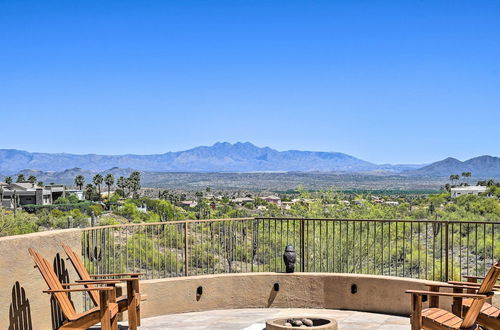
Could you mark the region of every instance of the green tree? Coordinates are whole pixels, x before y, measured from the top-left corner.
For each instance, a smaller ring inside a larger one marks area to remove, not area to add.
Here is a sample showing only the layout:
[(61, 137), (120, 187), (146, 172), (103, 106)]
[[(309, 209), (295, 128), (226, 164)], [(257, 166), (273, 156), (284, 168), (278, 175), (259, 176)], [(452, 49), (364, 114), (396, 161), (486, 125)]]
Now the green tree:
[(111, 187), (114, 183), (115, 180), (113, 175), (110, 173), (105, 176), (104, 181), (106, 185), (108, 188), (108, 201), (109, 201), (111, 197), (110, 193)]
[(37, 184), (38, 187), (44, 187), (44, 182), (42, 181), (38, 181)]
[(94, 185), (90, 184), (87, 184), (85, 187), (84, 195), (87, 200), (97, 200), (99, 199), (97, 191)]
[(77, 175), (74, 180), (75, 186), (76, 186), (80, 189), (78, 190), (82, 190), (83, 185), (85, 184), (85, 180), (84, 176), (80, 175)]
[(37, 180), (36, 176), (32, 175), (31, 174), (28, 178), (28, 182), (29, 182), (34, 186), (37, 181)]
[(451, 174), (453, 175), (449, 175), (451, 176), (449, 177), (452, 184), (452, 186), (455, 181), (459, 182), (458, 181), (460, 180), (460, 175), (456, 174)]
[(16, 182), (18, 183), (26, 181), (25, 178), (26, 177), (22, 174), (18, 174)]
[(463, 178), (467, 178), (467, 182), (469, 181), (468, 178), (469, 178), (473, 175), (472, 174), (471, 172), (464, 172), (461, 174)]
[(117, 187), (121, 189), (123, 193), (123, 197), (125, 197), (125, 190), (127, 186), (127, 179), (125, 177), (121, 176), (120, 176), (117, 181)]
[(101, 174), (96, 174), (93, 178), (93, 182), (96, 187), (97, 187), (99, 195), (99, 198), (100, 200), (101, 192), (100, 186), (103, 182), (103, 178)]
[(10, 184), (8, 185), (12, 184), (13, 181), (11, 176), (7, 176), (5, 179), (5, 183)]
[(133, 172), (132, 172), (128, 179), (128, 183), (129, 191), (132, 192), (134, 197), (137, 197), (138, 191), (140, 190), (141, 186), (140, 179), (141, 181), (140, 172), (136, 171), (135, 171)]

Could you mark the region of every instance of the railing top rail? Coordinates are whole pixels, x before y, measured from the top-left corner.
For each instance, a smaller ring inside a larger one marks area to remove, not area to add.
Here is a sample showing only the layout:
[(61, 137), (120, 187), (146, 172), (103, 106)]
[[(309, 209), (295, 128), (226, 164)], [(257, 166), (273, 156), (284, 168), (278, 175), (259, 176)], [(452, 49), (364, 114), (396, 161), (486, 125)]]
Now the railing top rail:
[(192, 223), (214, 222), (235, 221), (260, 220), (286, 220), (321, 221), (335, 221), (358, 222), (370, 222), (411, 223), (409, 222), (418, 223), (462, 224), (476, 224), (480, 225), (484, 224), (495, 225), (500, 225), (500, 222), (488, 221), (480, 221), (466, 220), (462, 221), (458, 220), (440, 220), (418, 219), (359, 219), (337, 218), (311, 218), (289, 217), (246, 217), (242, 218), (230, 218), (208, 219), (196, 219), (178, 220), (162, 222), (144, 223), (139, 223), (123, 224), (102, 226), (86, 228), (82, 228), (85, 231), (100, 229), (129, 227), (143, 226), (166, 225)]
[(120, 224), (116, 225), (97, 226), (95, 227), (83, 228), (83, 231), (87, 231), (99, 229), (118, 228), (124, 227), (147, 226), (159, 225), (182, 224), (189, 223), (212, 222), (236, 221), (255, 220), (257, 218), (251, 217), (246, 217), (242, 218), (230, 218), (208, 219), (194, 219), (178, 220), (161, 222), (141, 223)]
[(419, 219), (360, 219), (338, 218), (312, 218), (290, 217), (256, 217), (255, 220), (293, 220), (316, 221), (337, 221), (372, 222), (396, 222), (435, 223), (446, 223), (450, 224), (454, 223), (471, 224), (487, 224), (500, 225), (500, 222), (490, 221), (461, 220), (441, 220)]

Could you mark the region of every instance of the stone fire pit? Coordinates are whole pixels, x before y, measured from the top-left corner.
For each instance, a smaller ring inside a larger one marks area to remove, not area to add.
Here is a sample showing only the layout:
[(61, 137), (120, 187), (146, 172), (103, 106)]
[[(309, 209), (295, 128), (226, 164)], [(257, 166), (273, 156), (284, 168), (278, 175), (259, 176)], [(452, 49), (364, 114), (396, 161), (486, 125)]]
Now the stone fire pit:
[(337, 323), (334, 319), (313, 317), (290, 317), (288, 318), (282, 318), (270, 320), (266, 322), (266, 330), (272, 330), (295, 329), (303, 329), (326, 330), (338, 330)]

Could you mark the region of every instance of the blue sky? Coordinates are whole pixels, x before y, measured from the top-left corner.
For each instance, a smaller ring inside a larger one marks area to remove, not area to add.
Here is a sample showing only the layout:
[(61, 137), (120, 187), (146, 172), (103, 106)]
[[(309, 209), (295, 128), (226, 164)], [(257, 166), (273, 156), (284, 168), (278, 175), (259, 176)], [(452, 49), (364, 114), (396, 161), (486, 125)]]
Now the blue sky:
[(246, 141), (280, 150), (294, 149), (344, 152), (375, 163), (424, 163), (452, 156), (463, 159), (485, 154), (500, 156), (500, 1), (185, 1), (0, 1), (0, 110), (2, 121), (0, 148), (15, 148), (29, 151), (114, 154), (131, 153), (146, 154), (180, 150), (221, 141)]

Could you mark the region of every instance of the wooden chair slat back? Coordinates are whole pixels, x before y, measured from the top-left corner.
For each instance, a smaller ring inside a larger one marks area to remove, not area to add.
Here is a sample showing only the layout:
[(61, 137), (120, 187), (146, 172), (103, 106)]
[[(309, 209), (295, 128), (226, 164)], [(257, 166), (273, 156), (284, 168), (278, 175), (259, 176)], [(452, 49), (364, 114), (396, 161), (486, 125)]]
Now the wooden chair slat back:
[[(92, 279), (80, 257), (66, 244), (62, 243), (61, 245), (81, 280), (90, 280)], [(90, 297), (96, 306), (100, 305), (99, 304), (99, 295), (98, 291), (90, 291), (89, 293)], [(87, 288), (91, 288), (95, 287), (95, 285), (86, 285)]]
[[(496, 262), (498, 263), (492, 265), (492, 266), (485, 277), (478, 290), (477, 293), (484, 294), (492, 292), (495, 284), (500, 275), (500, 261)], [(463, 323), (462, 324), (462, 328), (468, 328), (472, 327), (475, 323), (478, 316), (485, 302), (484, 298), (483, 300), (474, 299), (467, 313), (465, 314)]]
[[(30, 247), (29, 252), (33, 259), (38, 269), (45, 281), (48, 286), (50, 290), (57, 290), (64, 289), (56, 274), (49, 262), (33, 249)], [(76, 312), (74, 307), (67, 294), (63, 292), (53, 294), (61, 308), (62, 311), (67, 318), (70, 319), (74, 318), (76, 316)]]

